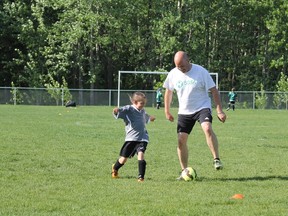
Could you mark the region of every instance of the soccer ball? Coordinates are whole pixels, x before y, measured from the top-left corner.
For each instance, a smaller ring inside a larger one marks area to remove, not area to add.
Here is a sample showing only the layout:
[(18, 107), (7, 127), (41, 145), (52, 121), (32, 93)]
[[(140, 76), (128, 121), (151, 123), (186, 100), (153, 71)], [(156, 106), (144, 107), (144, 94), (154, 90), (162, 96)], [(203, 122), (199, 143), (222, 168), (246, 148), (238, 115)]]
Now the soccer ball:
[(197, 176), (196, 170), (191, 167), (188, 167), (186, 168), (182, 171), (181, 176), (185, 181), (189, 181), (196, 180)]

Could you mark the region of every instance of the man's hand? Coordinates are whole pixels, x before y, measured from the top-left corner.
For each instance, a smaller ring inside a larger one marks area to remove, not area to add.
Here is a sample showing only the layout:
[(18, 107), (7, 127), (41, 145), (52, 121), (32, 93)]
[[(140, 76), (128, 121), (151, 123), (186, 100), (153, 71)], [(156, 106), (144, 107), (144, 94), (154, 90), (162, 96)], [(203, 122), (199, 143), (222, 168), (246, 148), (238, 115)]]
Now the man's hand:
[(217, 116), (219, 120), (223, 123), (225, 122), (227, 117), (225, 113), (223, 111), (218, 113), (217, 112)]
[(166, 119), (170, 121), (170, 122), (174, 122), (174, 118), (171, 114), (170, 112), (166, 113), (165, 112), (166, 118)]

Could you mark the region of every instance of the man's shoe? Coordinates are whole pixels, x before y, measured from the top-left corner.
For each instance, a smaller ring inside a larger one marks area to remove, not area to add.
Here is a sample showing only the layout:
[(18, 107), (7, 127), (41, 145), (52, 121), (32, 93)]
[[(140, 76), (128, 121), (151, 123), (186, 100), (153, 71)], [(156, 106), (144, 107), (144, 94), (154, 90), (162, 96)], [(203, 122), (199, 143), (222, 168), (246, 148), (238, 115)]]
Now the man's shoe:
[(112, 166), (112, 173), (111, 171), (112, 178), (115, 178), (113, 179), (118, 178), (119, 178), (118, 171), (114, 169), (114, 163)]
[(183, 181), (184, 180), (182, 176), (182, 172), (179, 177), (175, 179), (178, 181)]
[(215, 159), (213, 162), (214, 167), (216, 170), (220, 170), (223, 169), (223, 165), (221, 161), (219, 159)]

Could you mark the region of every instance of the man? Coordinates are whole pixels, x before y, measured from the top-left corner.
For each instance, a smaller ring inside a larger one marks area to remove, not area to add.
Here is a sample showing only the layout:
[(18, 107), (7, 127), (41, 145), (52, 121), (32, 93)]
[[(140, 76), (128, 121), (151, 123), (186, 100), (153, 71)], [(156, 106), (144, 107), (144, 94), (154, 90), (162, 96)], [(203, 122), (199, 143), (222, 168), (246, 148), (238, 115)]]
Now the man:
[(188, 149), (187, 144), (188, 136), (192, 130), (197, 120), (200, 123), (206, 138), (206, 141), (214, 159), (213, 164), (215, 169), (219, 170), (223, 168), (223, 164), (220, 160), (218, 149), (218, 140), (212, 128), (212, 118), (211, 111), (212, 113), (211, 100), (208, 94), (209, 90), (211, 92), (217, 111), (217, 116), (220, 121), (224, 123), (226, 119), (226, 116), (222, 109), (219, 93), (213, 80), (207, 70), (199, 65), (190, 63), (188, 56), (184, 51), (178, 51), (174, 57), (175, 68), (170, 71), (163, 85), (166, 89), (164, 99), (166, 118), (173, 123), (174, 118), (170, 112), (170, 106), (172, 99), (173, 91), (176, 89), (179, 103), (178, 118), (177, 130), (178, 136), (178, 144), (177, 151), (180, 164), (182, 170), (188, 167)]

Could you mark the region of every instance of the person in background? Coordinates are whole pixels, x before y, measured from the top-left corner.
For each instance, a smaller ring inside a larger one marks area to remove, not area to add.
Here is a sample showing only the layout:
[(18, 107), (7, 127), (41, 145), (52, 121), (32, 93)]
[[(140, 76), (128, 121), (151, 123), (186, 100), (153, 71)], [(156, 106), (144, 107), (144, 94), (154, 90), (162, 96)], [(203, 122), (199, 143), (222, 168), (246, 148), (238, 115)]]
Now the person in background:
[[(209, 90), (211, 92), (216, 108), (218, 119), (224, 123), (226, 119), (226, 114), (223, 112), (219, 94), (215, 84), (208, 71), (200, 65), (190, 63), (188, 56), (184, 51), (178, 51), (174, 57), (175, 68), (170, 71), (167, 76), (163, 86), (166, 89), (164, 99), (165, 114), (167, 119), (172, 122), (174, 121), (174, 117), (170, 111), (170, 106), (172, 99), (173, 91), (176, 90), (179, 103), (177, 128), (178, 138), (178, 144), (177, 151), (180, 164), (182, 170), (188, 167), (188, 148), (187, 143), (188, 137), (192, 130), (196, 122), (199, 122), (205, 135), (206, 141), (213, 157), (213, 164), (215, 169), (219, 170), (223, 168), (223, 165), (220, 159), (218, 148), (218, 140), (212, 128), (212, 114), (211, 100), (208, 94)], [(181, 176), (177, 179), (181, 180)]]
[(144, 180), (146, 169), (146, 162), (144, 158), (144, 154), (146, 150), (149, 141), (149, 137), (145, 125), (151, 121), (155, 121), (155, 117), (148, 115), (144, 109), (144, 107), (147, 101), (145, 94), (141, 92), (136, 92), (129, 98), (132, 104), (124, 106), (120, 108), (117, 107), (113, 109), (113, 114), (116, 119), (122, 118), (124, 122), (126, 134), (125, 141), (120, 151), (120, 158), (116, 160), (115, 164), (112, 165), (112, 178), (119, 178), (118, 170), (127, 162), (128, 158), (132, 158), (136, 153), (138, 158), (138, 171), (139, 169), (138, 180), (139, 182), (143, 182)]
[(162, 94), (162, 90), (163, 89), (159, 88), (156, 93), (156, 105), (157, 103), (156, 108), (159, 109), (160, 109), (162, 103), (162, 99), (163, 95)]
[(226, 109), (227, 111), (230, 110), (230, 109), (232, 105), (232, 110), (235, 111), (235, 103), (237, 99), (237, 93), (235, 92), (235, 88), (232, 88), (230, 92), (228, 94), (229, 101), (228, 104), (228, 108)]

